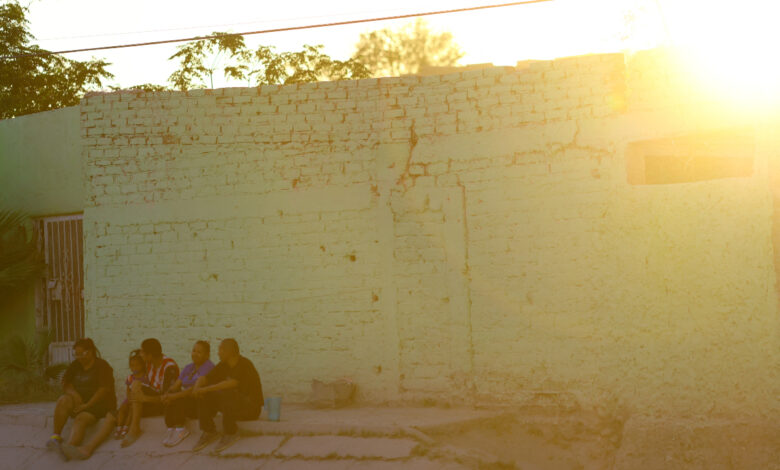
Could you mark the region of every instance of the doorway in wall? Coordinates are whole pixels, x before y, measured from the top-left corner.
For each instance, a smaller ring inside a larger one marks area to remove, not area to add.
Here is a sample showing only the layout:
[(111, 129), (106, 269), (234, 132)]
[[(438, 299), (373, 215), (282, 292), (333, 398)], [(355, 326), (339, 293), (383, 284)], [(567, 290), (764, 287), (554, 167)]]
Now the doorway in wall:
[(39, 249), (45, 258), (46, 266), (45, 274), (36, 288), (36, 324), (38, 328), (51, 330), (53, 340), (49, 347), (49, 363), (69, 362), (73, 360), (72, 353), (73, 342), (84, 336), (84, 299), (83, 292), (84, 280), (83, 257), (83, 214), (39, 218), (34, 220), (35, 234)]

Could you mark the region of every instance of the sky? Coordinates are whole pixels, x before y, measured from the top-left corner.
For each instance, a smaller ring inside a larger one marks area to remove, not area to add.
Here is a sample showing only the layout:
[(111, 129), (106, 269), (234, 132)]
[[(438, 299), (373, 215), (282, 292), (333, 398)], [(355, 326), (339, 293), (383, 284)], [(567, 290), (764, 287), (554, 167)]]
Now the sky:
[[(768, 21), (775, 17), (776, 11), (757, 14), (757, 8), (774, 3), (757, 0), (728, 1), (710, 0), (554, 0), (549, 2), (487, 10), (426, 17), (435, 31), (449, 31), (466, 54), (460, 64), (491, 63), (498, 65), (512, 65), (526, 59), (550, 59), (580, 54), (645, 49), (664, 44), (699, 43), (702, 50), (711, 50), (713, 42), (723, 48), (739, 45), (738, 39), (764, 29), (776, 29)], [(347, 0), (318, 1), (294, 0), (270, 2), (231, 0), (138, 0), (121, 4), (104, 0), (21, 0), (30, 7), (30, 28), (40, 46), (52, 51), (204, 35), (214, 31), (238, 32), (501, 3), (507, 0), (396, 0), (390, 3)], [(176, 68), (176, 62), (167, 59), (176, 51), (176, 44), (73, 54), (67, 56), (76, 59), (103, 58), (112, 63), (109, 69), (116, 77), (112, 84), (126, 87), (143, 83), (165, 84), (168, 77)], [(396, 20), (382, 22), (300, 31), (274, 33), (246, 37), (248, 46), (273, 45), (280, 51), (299, 50), (303, 44), (323, 44), (325, 53), (337, 59), (347, 59), (352, 53), (361, 33), (387, 27), (398, 27), (411, 20)], [(728, 38), (729, 44), (717, 43), (718, 38)], [(217, 80), (215, 87), (228, 85)]]
[[(240, 32), (291, 26), (501, 3), (503, 0), (396, 0), (392, 3), (345, 0), (321, 1), (293, 0), (282, 2), (254, 2), (234, 0), (207, 1), (141, 0), (122, 4), (101, 0), (31, 0), (29, 14), (30, 28), (40, 46), (49, 50), (61, 50), (204, 35), (214, 31)], [(550, 2), (474, 12), (456, 13), (426, 18), (435, 31), (449, 31), (466, 54), (460, 63), (469, 64), (490, 62), (496, 65), (513, 65), (524, 59), (547, 59), (578, 54), (622, 50), (627, 44), (619, 38), (627, 29), (625, 16), (631, 7), (641, 13), (641, 21), (633, 21), (632, 25), (642, 24), (644, 38), (637, 40), (637, 33), (629, 46), (651, 46), (663, 40), (664, 30), (658, 3), (654, 0), (643, 1), (589, 0), (555, 0)], [(115, 76), (114, 84), (125, 86), (143, 83), (165, 84), (168, 77), (176, 68), (176, 62), (167, 60), (176, 50), (176, 45), (159, 45), (139, 48), (70, 54), (75, 59), (104, 58), (113, 64), (108, 68)], [(387, 27), (398, 27), (411, 20), (395, 20), (382, 22), (310, 30), (247, 36), (247, 45), (274, 45), (278, 51), (299, 50), (303, 44), (322, 44), (326, 53), (337, 59), (347, 59), (352, 53), (361, 33)]]

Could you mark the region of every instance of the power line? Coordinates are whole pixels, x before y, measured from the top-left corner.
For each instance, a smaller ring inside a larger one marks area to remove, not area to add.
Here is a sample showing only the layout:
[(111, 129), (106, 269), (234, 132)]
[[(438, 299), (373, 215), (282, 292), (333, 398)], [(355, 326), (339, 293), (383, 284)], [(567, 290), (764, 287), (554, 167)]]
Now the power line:
[[(328, 15), (319, 15), (299, 17), (282, 18), (274, 20), (262, 20), (248, 21), (216, 25), (208, 25), (192, 26), (173, 28), (163, 28), (138, 31), (132, 31), (109, 33), (102, 33), (74, 36), (64, 36), (45, 38), (37, 38), (39, 42), (50, 41), (81, 39), (120, 36), (179, 31), (204, 29), (208, 28), (210, 29), (228, 27), (247, 25), (265, 25), (276, 24), (291, 21), (312, 20), (326, 18), (333, 18), (338, 15), (330, 14)], [(353, 11), (338, 16), (348, 16), (364, 14), (377, 14), (381, 12), (390, 12), (404, 10), (404, 8), (394, 8), (394, 9)]]
[(184, 38), (117, 45), (67, 50), (59, 51), (43, 51), (35, 53), (16, 54), (0, 56), (4, 59), (16, 59), (20, 58), (53, 55), (58, 55), (81, 52), (138, 47), (174, 43), (234, 36), (244, 36), (280, 32), (312, 29), (347, 25), (392, 20), (463, 12), (483, 10), (514, 6), (548, 2), (554, 0), (528, 0), (522, 1), (446, 10), (381, 17), (299, 26), (227, 34)]

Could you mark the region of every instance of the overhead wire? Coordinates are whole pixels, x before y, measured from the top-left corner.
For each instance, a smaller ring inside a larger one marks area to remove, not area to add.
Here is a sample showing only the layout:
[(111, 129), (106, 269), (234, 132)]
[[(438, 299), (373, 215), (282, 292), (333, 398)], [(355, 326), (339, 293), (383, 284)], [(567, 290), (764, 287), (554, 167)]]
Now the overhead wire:
[(13, 59), (52, 55), (59, 55), (83, 52), (129, 48), (203, 40), (237, 36), (245, 36), (280, 32), (322, 28), (383, 21), (420, 17), (492, 9), (549, 2), (554, 0), (526, 0), (521, 1), (444, 10), (378, 17), (298, 26), (287, 27), (227, 34), (202, 36), (116, 45), (84, 48), (58, 51), (41, 51), (32, 53), (4, 55), (0, 57), (4, 59)]
[[(248, 25), (253, 25), (276, 24), (286, 22), (327, 18), (332, 18), (337, 15), (331, 14), (326, 15), (317, 15), (298, 17), (281, 18), (272, 20), (259, 20), (213, 25), (190, 26), (174, 28), (165, 28), (151, 29), (139, 31), (132, 31), (109, 33), (102, 33), (74, 36), (62, 36), (46, 38), (38, 38), (39, 42), (95, 38), (104, 37), (135, 35), (179, 31), (221, 28)], [(356, 11), (345, 13), (341, 16), (349, 15), (374, 14), (381, 12), (390, 12), (404, 10), (404, 8), (395, 8), (393, 9)]]

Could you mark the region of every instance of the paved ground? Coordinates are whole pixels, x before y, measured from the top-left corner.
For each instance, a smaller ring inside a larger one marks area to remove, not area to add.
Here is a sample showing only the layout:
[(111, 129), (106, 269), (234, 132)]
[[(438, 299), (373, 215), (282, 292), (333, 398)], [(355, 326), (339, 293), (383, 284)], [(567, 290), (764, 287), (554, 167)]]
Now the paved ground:
[(439, 469), (556, 470), (641, 470), (692, 469), (722, 470), (747, 469), (780, 470), (780, 424), (773, 420), (759, 419), (737, 421), (666, 419), (635, 417), (622, 418), (570, 407), (507, 407), (490, 410), (467, 408), (360, 407), (318, 410), (302, 406), (284, 405), (281, 422), (258, 421), (241, 424), (243, 439), (218, 456), (207, 449), (196, 454), (190, 451), (197, 438), (197, 431), (174, 450), (162, 446), (165, 429), (161, 418), (144, 419), (144, 435), (129, 449), (121, 449), (118, 441), (109, 441), (87, 462), (63, 462), (58, 454), (47, 451), (44, 444), (51, 432), (52, 404), (0, 407), (0, 469), (100, 469), (121, 470), (188, 469), (278, 469), (327, 470), (394, 469), (427, 470)]
[[(207, 449), (198, 453), (189, 451), (197, 439), (197, 431), (175, 449), (167, 449), (161, 445), (165, 430), (161, 418), (148, 418), (143, 421), (144, 434), (131, 448), (121, 449), (118, 441), (109, 440), (86, 462), (64, 462), (58, 454), (46, 450), (44, 445), (51, 432), (52, 403), (0, 407), (0, 468), (19, 469), (83, 468), (88, 469), (190, 469), (219, 467), (226, 469), (418, 469), (462, 469), (480, 467), (479, 463), (456, 453), (451, 454), (438, 450), (431, 452), (437, 445), (421, 429), (458, 425), (494, 416), (497, 412), (468, 409), (408, 408), (355, 408), (318, 410), (298, 405), (285, 405), (280, 423), (267, 421), (264, 416), (257, 422), (241, 423), (242, 440), (221, 454), (215, 454)], [(191, 430), (195, 431), (196, 423), (190, 422)], [(66, 426), (65, 437), (70, 430)]]

